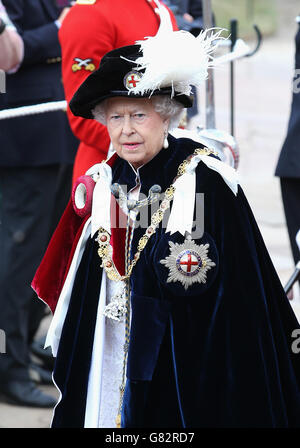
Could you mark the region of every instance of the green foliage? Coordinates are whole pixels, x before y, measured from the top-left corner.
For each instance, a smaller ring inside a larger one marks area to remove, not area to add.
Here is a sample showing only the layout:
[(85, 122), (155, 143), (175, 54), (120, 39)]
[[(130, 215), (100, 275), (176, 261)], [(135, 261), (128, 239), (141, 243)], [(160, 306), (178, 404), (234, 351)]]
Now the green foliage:
[(223, 28), (230, 29), (230, 19), (238, 19), (238, 36), (244, 39), (254, 37), (253, 24), (257, 24), (264, 36), (269, 35), (275, 32), (277, 24), (277, 15), (276, 0), (212, 0), (212, 5), (216, 20), (216, 25)]

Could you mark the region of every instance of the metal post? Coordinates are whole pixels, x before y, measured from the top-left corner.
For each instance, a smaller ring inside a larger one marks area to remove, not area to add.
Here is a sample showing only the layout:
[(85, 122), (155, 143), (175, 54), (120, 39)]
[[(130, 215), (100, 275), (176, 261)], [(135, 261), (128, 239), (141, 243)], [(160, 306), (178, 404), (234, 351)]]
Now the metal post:
[(247, 16), (252, 22), (254, 18), (254, 0), (247, 0)]
[[(235, 104), (234, 103), (235, 99), (234, 94), (234, 61), (231, 61), (230, 64), (230, 112), (231, 110), (230, 119), (230, 132), (232, 136), (234, 136), (235, 130), (234, 122), (235, 122), (234, 108)], [(231, 50), (232, 52), (237, 39), (237, 20), (235, 19), (231, 19), (230, 23), (231, 45)]]
[[(206, 129), (216, 129), (215, 116), (215, 112), (214, 89), (214, 83), (213, 72), (210, 68), (208, 75), (208, 78), (206, 82)], [(202, 0), (204, 29), (212, 28), (213, 24), (212, 7), (211, 0)]]
[(286, 294), (288, 294), (292, 288), (295, 283), (299, 280), (300, 280), (300, 261), (299, 261), (296, 266), (294, 271), (292, 275), (289, 279), (287, 283), (284, 288)]

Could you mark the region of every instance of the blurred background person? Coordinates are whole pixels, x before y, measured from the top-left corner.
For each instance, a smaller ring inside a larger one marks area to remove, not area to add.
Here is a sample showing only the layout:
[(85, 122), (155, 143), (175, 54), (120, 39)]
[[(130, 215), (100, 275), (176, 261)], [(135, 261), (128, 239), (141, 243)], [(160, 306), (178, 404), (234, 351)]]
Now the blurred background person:
[(12, 70), (16, 68), (21, 61), (23, 57), (24, 46), (22, 39), (16, 31), (16, 29), (10, 20), (3, 5), (1, 0), (0, 1), (0, 69), (6, 71)]
[(203, 28), (203, 17), (202, 0), (168, 0), (166, 2), (174, 14), (176, 18), (177, 24), (180, 29), (188, 31), (197, 36)]
[[(59, 35), (62, 51), (62, 72), (66, 99), (69, 101), (82, 82), (97, 68), (103, 56), (109, 51), (119, 47), (132, 44), (138, 39), (142, 39), (146, 36), (152, 36), (156, 34), (160, 21), (156, 0), (132, 0), (128, 3), (123, 0), (78, 0), (76, 5), (72, 7), (59, 31)], [(110, 139), (106, 127), (94, 120), (84, 119), (80, 117), (76, 117), (68, 110), (68, 116), (74, 135), (81, 141), (76, 157), (73, 176), (74, 180), (87, 171), (91, 166), (107, 157), (110, 144)], [(174, 29), (178, 29), (174, 16), (170, 13)]]
[[(299, 249), (295, 239), (297, 233), (300, 228), (300, 84), (299, 80), (300, 66), (300, 28), (298, 25), (298, 30), (295, 39), (295, 47), (296, 51), (295, 58), (295, 72), (293, 86), (293, 91), (291, 108), (286, 138), (285, 138), (276, 168), (275, 175), (280, 177), (281, 192), (289, 238), (293, 257), (295, 264), (299, 261), (300, 257)], [(297, 19), (299, 24), (299, 16)]]
[[(55, 402), (54, 398), (43, 393), (32, 380), (34, 378), (42, 382), (49, 381), (50, 371), (43, 368), (43, 363), (33, 364), (30, 348), (47, 308), (34, 294), (30, 285), (36, 269), (39, 264), (52, 232), (70, 196), (72, 170), (78, 142), (71, 131), (64, 111), (57, 111), (4, 120), (0, 120), (0, 181), (1, 203), (0, 249), (1, 253), (0, 270), (0, 327), (6, 333), (6, 353), (0, 357), (0, 385), (1, 393), (14, 402), (23, 405), (42, 407), (52, 407)], [(0, 110), (52, 101), (64, 100), (64, 94), (61, 78), (61, 52), (58, 36), (58, 30), (70, 9), (59, 7), (54, 0), (2, 0), (7, 12), (24, 43), (24, 54), (18, 70), (6, 76), (6, 93), (0, 96)]]

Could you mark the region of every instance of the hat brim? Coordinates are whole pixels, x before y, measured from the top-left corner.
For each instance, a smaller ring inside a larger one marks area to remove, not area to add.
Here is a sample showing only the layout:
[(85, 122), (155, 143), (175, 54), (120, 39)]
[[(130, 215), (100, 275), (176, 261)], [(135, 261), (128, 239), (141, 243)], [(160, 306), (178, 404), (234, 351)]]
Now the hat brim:
[[(69, 106), (71, 110), (74, 115), (89, 119), (94, 119), (93, 110), (96, 106), (106, 99), (114, 97), (141, 98), (150, 98), (149, 94), (145, 94), (143, 95), (139, 94), (137, 95), (127, 91), (111, 91), (110, 93), (93, 98), (91, 101), (82, 103), (81, 101), (77, 101), (75, 94), (70, 102)], [(172, 99), (176, 100), (186, 108), (192, 107), (193, 103), (193, 97), (181, 94), (179, 95), (173, 95)], [(166, 95), (170, 97), (172, 92), (171, 89), (161, 89), (153, 92), (150, 96)]]

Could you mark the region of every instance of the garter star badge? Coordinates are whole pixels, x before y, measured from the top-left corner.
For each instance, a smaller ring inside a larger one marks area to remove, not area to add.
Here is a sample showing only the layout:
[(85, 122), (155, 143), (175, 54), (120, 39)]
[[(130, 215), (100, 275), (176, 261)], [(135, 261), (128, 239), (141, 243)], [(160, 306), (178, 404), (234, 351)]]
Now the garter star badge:
[(169, 240), (170, 251), (170, 255), (159, 262), (164, 265), (169, 269), (169, 273), (167, 283), (180, 281), (184, 287), (186, 289), (194, 283), (206, 283), (207, 277), (207, 271), (217, 265), (208, 257), (209, 243), (198, 245), (188, 236), (182, 244), (174, 243)]

